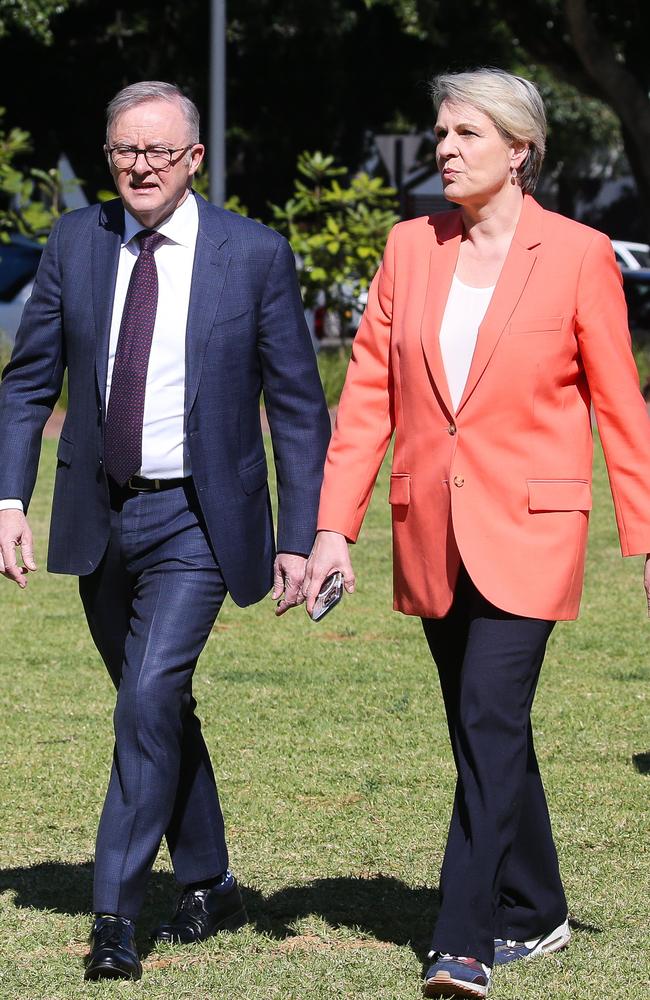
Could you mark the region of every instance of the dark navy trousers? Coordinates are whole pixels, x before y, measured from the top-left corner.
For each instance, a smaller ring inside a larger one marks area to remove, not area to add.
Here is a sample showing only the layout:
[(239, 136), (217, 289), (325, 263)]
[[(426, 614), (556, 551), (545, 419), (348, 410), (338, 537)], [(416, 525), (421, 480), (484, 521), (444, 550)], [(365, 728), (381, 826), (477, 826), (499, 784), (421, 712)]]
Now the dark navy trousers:
[(112, 771), (97, 835), (93, 910), (137, 919), (149, 873), (164, 836), (167, 841), (176, 877), (182, 885), (214, 877), (229, 867), (223, 819), (214, 776), (192, 693), (192, 674), (225, 597), (225, 584), (206, 535), (194, 490), (189, 479), (185, 485), (158, 492), (112, 496), (110, 544), (98, 568), (91, 575), (80, 578), (80, 592), (91, 633), (117, 691), (114, 719), (115, 741)]
[(534, 750), (530, 714), (545, 648), (555, 622), (514, 616), (495, 608), (478, 591), (462, 567), (451, 610), (444, 619), (423, 619), (424, 631), (438, 670), (457, 773), (455, 798), (440, 880), (441, 903), (431, 949), (475, 958), (491, 966), (494, 958), (494, 937), (525, 941), (555, 928), (566, 919), (567, 909), (544, 791)]

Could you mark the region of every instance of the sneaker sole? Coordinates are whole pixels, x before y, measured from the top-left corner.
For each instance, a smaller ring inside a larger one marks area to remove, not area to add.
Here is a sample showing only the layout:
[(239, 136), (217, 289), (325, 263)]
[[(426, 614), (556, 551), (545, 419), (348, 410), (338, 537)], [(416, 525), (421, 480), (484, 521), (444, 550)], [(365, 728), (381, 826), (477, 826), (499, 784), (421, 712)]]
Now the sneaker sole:
[(567, 948), (571, 939), (570, 929), (566, 934), (563, 934), (557, 938), (550, 940), (546, 939), (538, 944), (528, 955), (512, 958), (507, 961), (499, 961), (498, 953), (495, 953), (494, 966), (500, 966), (510, 964), (515, 961), (529, 961), (535, 958), (547, 956), (558, 952)]
[(466, 998), (482, 1000), (487, 996), (488, 988), (478, 986), (455, 980), (446, 972), (439, 972), (431, 979), (426, 981), (423, 987), (423, 995), (428, 998)]
[(570, 929), (566, 934), (562, 934), (557, 938), (550, 940), (546, 939), (539, 944), (531, 953), (528, 957), (529, 958), (552, 954), (564, 949), (568, 946), (571, 938)]

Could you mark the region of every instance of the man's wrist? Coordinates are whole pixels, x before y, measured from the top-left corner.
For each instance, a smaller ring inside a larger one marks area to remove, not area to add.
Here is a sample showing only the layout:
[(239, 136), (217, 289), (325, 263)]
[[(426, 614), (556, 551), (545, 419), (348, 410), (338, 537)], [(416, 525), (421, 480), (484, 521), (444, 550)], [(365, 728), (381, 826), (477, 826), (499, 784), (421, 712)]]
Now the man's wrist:
[(24, 513), (24, 507), (22, 502), (18, 499), (5, 499), (0, 501), (0, 511), (5, 510), (18, 510)]

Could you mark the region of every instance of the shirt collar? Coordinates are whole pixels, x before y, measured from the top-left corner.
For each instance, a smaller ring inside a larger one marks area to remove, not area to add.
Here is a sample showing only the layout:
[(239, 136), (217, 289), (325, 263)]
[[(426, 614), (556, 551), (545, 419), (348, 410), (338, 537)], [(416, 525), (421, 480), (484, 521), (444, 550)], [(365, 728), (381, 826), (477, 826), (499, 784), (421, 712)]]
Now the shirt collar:
[[(198, 229), (198, 208), (196, 200), (192, 191), (190, 193), (171, 215), (156, 227), (155, 231), (159, 232), (171, 242), (190, 248), (194, 246)], [(124, 214), (124, 232), (122, 240), (122, 246), (129, 244), (133, 238), (145, 228), (140, 222), (125, 209)]]

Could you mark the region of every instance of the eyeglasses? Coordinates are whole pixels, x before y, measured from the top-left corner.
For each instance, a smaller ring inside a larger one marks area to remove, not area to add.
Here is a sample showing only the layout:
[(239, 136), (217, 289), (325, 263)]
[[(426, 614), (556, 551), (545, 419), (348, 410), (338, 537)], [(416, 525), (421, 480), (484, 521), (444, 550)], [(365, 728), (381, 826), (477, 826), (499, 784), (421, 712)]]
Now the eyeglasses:
[(126, 146), (117, 146), (109, 148), (109, 155), (114, 166), (119, 169), (129, 169), (135, 166), (138, 156), (143, 154), (149, 167), (155, 170), (162, 170), (171, 167), (174, 153), (185, 153), (195, 144), (191, 144), (184, 147), (173, 149), (156, 146), (142, 149)]

